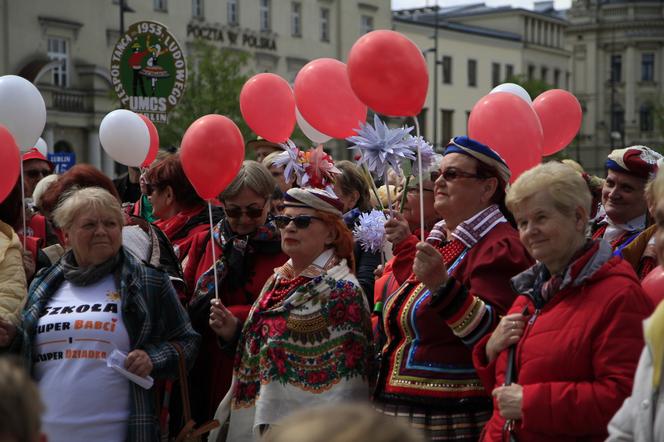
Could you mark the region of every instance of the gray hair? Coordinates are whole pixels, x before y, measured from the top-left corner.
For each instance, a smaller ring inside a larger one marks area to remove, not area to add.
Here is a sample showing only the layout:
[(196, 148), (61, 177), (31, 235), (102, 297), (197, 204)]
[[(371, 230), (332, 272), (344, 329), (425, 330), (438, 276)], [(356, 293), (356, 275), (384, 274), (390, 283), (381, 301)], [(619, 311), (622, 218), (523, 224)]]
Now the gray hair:
[(120, 204), (116, 198), (105, 189), (98, 187), (89, 187), (85, 188), (76, 188), (64, 194), (53, 213), (53, 218), (56, 225), (63, 230), (68, 230), (72, 225), (77, 216), (83, 212), (96, 211), (108, 214), (112, 218), (116, 219), (121, 227), (124, 223), (124, 216)]
[(245, 160), (233, 181), (227, 187), (220, 195), (222, 200), (231, 199), (239, 194), (245, 188), (249, 188), (263, 198), (270, 199), (276, 187), (276, 183), (270, 172), (264, 165), (252, 160)]
[(527, 198), (541, 192), (545, 192), (552, 198), (555, 208), (560, 212), (566, 215), (571, 215), (579, 206), (585, 211), (586, 217), (590, 213), (592, 198), (588, 185), (579, 172), (572, 167), (558, 162), (549, 162), (537, 166), (523, 173), (507, 191), (506, 200), (506, 205), (512, 213)]

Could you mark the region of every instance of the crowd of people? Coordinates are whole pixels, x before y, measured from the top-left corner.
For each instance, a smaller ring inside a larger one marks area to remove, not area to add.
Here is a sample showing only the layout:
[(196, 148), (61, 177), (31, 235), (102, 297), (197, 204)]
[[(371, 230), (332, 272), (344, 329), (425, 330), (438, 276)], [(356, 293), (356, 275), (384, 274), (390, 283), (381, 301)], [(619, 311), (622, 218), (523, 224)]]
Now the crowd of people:
[[(663, 287), (644, 289), (642, 281), (659, 273), (664, 262), (664, 171), (658, 172), (663, 156), (643, 145), (614, 150), (606, 158), (606, 178), (591, 177), (574, 161), (546, 162), (513, 179), (509, 166), (491, 147), (465, 136), (454, 137), (420, 178), (394, 176), (382, 192), (396, 191), (388, 208), (367, 173), (351, 161), (337, 161), (335, 182), (326, 189), (298, 186), (279, 160), (283, 147), (258, 138), (247, 145), (258, 161), (245, 160), (231, 184), (211, 203), (200, 198), (186, 176), (178, 152), (161, 152), (152, 165), (114, 182), (92, 166), (80, 163), (61, 175), (53, 175), (53, 165), (34, 148), (23, 156), (24, 177), (0, 205), (0, 441), (157, 441), (193, 433), (210, 441), (579, 441), (664, 441), (664, 409), (660, 404), (664, 334)], [(352, 234), (363, 216), (383, 206), (385, 241), (381, 250), (367, 250)]]

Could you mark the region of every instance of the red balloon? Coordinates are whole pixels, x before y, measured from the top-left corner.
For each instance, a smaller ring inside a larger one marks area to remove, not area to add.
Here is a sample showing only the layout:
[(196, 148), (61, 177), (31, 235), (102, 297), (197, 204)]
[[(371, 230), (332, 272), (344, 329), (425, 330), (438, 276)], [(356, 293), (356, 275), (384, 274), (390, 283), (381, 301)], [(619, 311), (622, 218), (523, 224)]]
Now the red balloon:
[(543, 134), (542, 155), (545, 156), (553, 154), (563, 149), (571, 142), (578, 132), (581, 126), (582, 120), (582, 111), (581, 106), (577, 99), (573, 94), (561, 89), (553, 89), (540, 94), (533, 102), (533, 107), (539, 118), (543, 129)]
[(270, 73), (261, 73), (250, 78), (244, 85), (240, 94), (240, 108), (243, 118), (251, 129), (258, 135), (269, 141), (276, 143), (282, 143), (289, 139), (294, 129), (296, 119), (295, 110), (295, 101), (290, 85), (278, 75)]
[(186, 131), (181, 143), (180, 158), (185, 173), (200, 197), (206, 200), (210, 200), (217, 197), (235, 177), (241, 166), (245, 156), (243, 136), (234, 122), (227, 117), (215, 114), (211, 114), (201, 117), (193, 122)]
[(345, 64), (337, 60), (329, 58), (319, 58), (308, 63), (298, 72), (295, 82), (295, 99), (297, 107), (303, 117), (310, 125), (323, 134), (336, 138), (345, 138), (355, 134), (354, 129), (359, 128), (361, 122), (366, 122), (367, 106), (360, 101), (351, 88)]
[(156, 157), (159, 149), (159, 137), (158, 132), (155, 126), (149, 118), (142, 114), (138, 113), (136, 114), (143, 120), (147, 127), (149, 132), (150, 140), (149, 150), (145, 160), (141, 165), (141, 167), (149, 167)]
[(513, 94), (505, 92), (497, 92), (485, 96), (478, 101), (472, 109), (468, 123), (468, 135), (472, 138), (486, 144), (499, 153), (509, 166), (512, 173), (511, 183), (523, 172), (539, 164), (541, 160), (542, 130), (538, 117), (530, 105), (521, 98)]
[(19, 150), (13, 136), (6, 127), (0, 124), (0, 164), (2, 164), (2, 172), (0, 175), (0, 203), (10, 194), (17, 182), (20, 172), (21, 163)]
[(348, 58), (348, 74), (353, 91), (362, 101), (379, 114), (394, 116), (414, 116), (419, 114), (425, 102), (428, 90), (428, 69), (420, 48), (412, 41), (400, 33), (389, 30), (375, 30), (360, 37), (351, 48)]
[(664, 299), (664, 270), (661, 265), (653, 269), (641, 282), (642, 287), (653, 303), (655, 307)]

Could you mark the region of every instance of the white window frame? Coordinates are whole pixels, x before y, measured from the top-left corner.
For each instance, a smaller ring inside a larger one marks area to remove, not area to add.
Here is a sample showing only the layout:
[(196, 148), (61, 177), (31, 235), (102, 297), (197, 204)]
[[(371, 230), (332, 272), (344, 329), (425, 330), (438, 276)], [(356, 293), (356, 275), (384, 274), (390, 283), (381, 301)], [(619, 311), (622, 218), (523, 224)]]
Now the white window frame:
[(228, 25), (235, 26), (239, 24), (239, 0), (227, 0), (227, 13)]
[(153, 0), (153, 6), (155, 11), (163, 12), (167, 12), (168, 10), (168, 1), (166, 0)]
[(293, 1), (295, 2), (291, 2), (291, 37), (302, 37), (302, 3), (298, 1)]
[(260, 0), (259, 5), (259, 10), (260, 32), (267, 32), (271, 30), (270, 0)]
[(60, 37), (48, 37), (47, 46), (47, 55), (50, 60), (56, 61), (61, 61), (61, 65), (54, 67), (52, 71), (52, 80), (54, 85), (65, 88), (69, 86), (70, 81), (69, 68), (69, 42), (67, 39)]
[(362, 14), (360, 20), (360, 34), (363, 35), (374, 30), (374, 17), (370, 15), (368, 15)]
[(330, 9), (325, 7), (320, 7), (320, 40), (323, 42), (330, 42)]
[(201, 19), (204, 18), (204, 0), (192, 0), (192, 17)]

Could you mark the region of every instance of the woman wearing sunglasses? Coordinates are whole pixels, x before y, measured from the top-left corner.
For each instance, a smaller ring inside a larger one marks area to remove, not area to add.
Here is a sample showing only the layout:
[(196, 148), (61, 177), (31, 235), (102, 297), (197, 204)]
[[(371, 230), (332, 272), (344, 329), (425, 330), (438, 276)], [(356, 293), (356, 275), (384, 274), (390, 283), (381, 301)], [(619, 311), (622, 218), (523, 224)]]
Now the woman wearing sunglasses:
[(401, 287), (384, 302), (382, 319), (385, 336), (375, 395), (375, 406), (380, 412), (409, 420), (411, 425), (425, 431), (431, 440), (476, 441), (491, 415), (492, 402), (473, 367), (471, 349), (475, 342), (494, 327), (499, 315), (505, 313), (515, 298), (510, 286), (510, 278), (530, 266), (532, 261), (519, 240), (518, 234), (506, 217), (507, 212), (502, 210), (506, 186), (510, 177), (510, 170), (500, 156), (487, 146), (466, 137), (455, 137), (448, 145), (440, 165), (441, 176), (434, 183), (435, 210), (443, 220), (433, 228), (427, 241), (418, 243), (411, 274), (403, 281)]
[(240, 328), (264, 284), (272, 274), (275, 267), (282, 265), (288, 257), (282, 252), (279, 231), (273, 223), (268, 221), (271, 196), (275, 188), (275, 182), (267, 168), (254, 161), (245, 161), (234, 179), (220, 196), (226, 215), (213, 229), (214, 240), (211, 242), (209, 230), (197, 236), (193, 249), (203, 252), (196, 274), (197, 284), (189, 308), (194, 328), (203, 336), (202, 349), (191, 373), (192, 385), (192, 405), (195, 422), (204, 422), (212, 418), (217, 406), (231, 385), (234, 349), (220, 348), (217, 335), (209, 326), (210, 304), (215, 297), (215, 277), (212, 248), (215, 252), (219, 300), (234, 317), (233, 333)]
[[(193, 246), (198, 234), (209, 234), (209, 214), (204, 200), (199, 197), (183, 170), (180, 156), (176, 154), (168, 157), (148, 170), (145, 176), (146, 183), (145, 188), (152, 206), (153, 216), (158, 219), (153, 223), (162, 230), (171, 242), (176, 255), (181, 263), (184, 277), (187, 288), (184, 301), (185, 305), (191, 298), (195, 284), (194, 276), (198, 265), (199, 252)], [(218, 221), (222, 216), (221, 208), (213, 207), (213, 221)]]
[(281, 232), (282, 249), (290, 258), (287, 263), (276, 269), (253, 306), (240, 335), (232, 312), (221, 303), (213, 303), (210, 324), (225, 342), (236, 343), (236, 356), (233, 374), (233, 386), (220, 406), (218, 416), (223, 422), (230, 412), (230, 426), (227, 440), (237, 442), (253, 441), (277, 421), (295, 411), (310, 406), (368, 399), (368, 385), (370, 342), (369, 314), (367, 302), (353, 273), (353, 239), (342, 218), (342, 205), (335, 196), (322, 190), (293, 188), (286, 193), (284, 214), (274, 219)]

